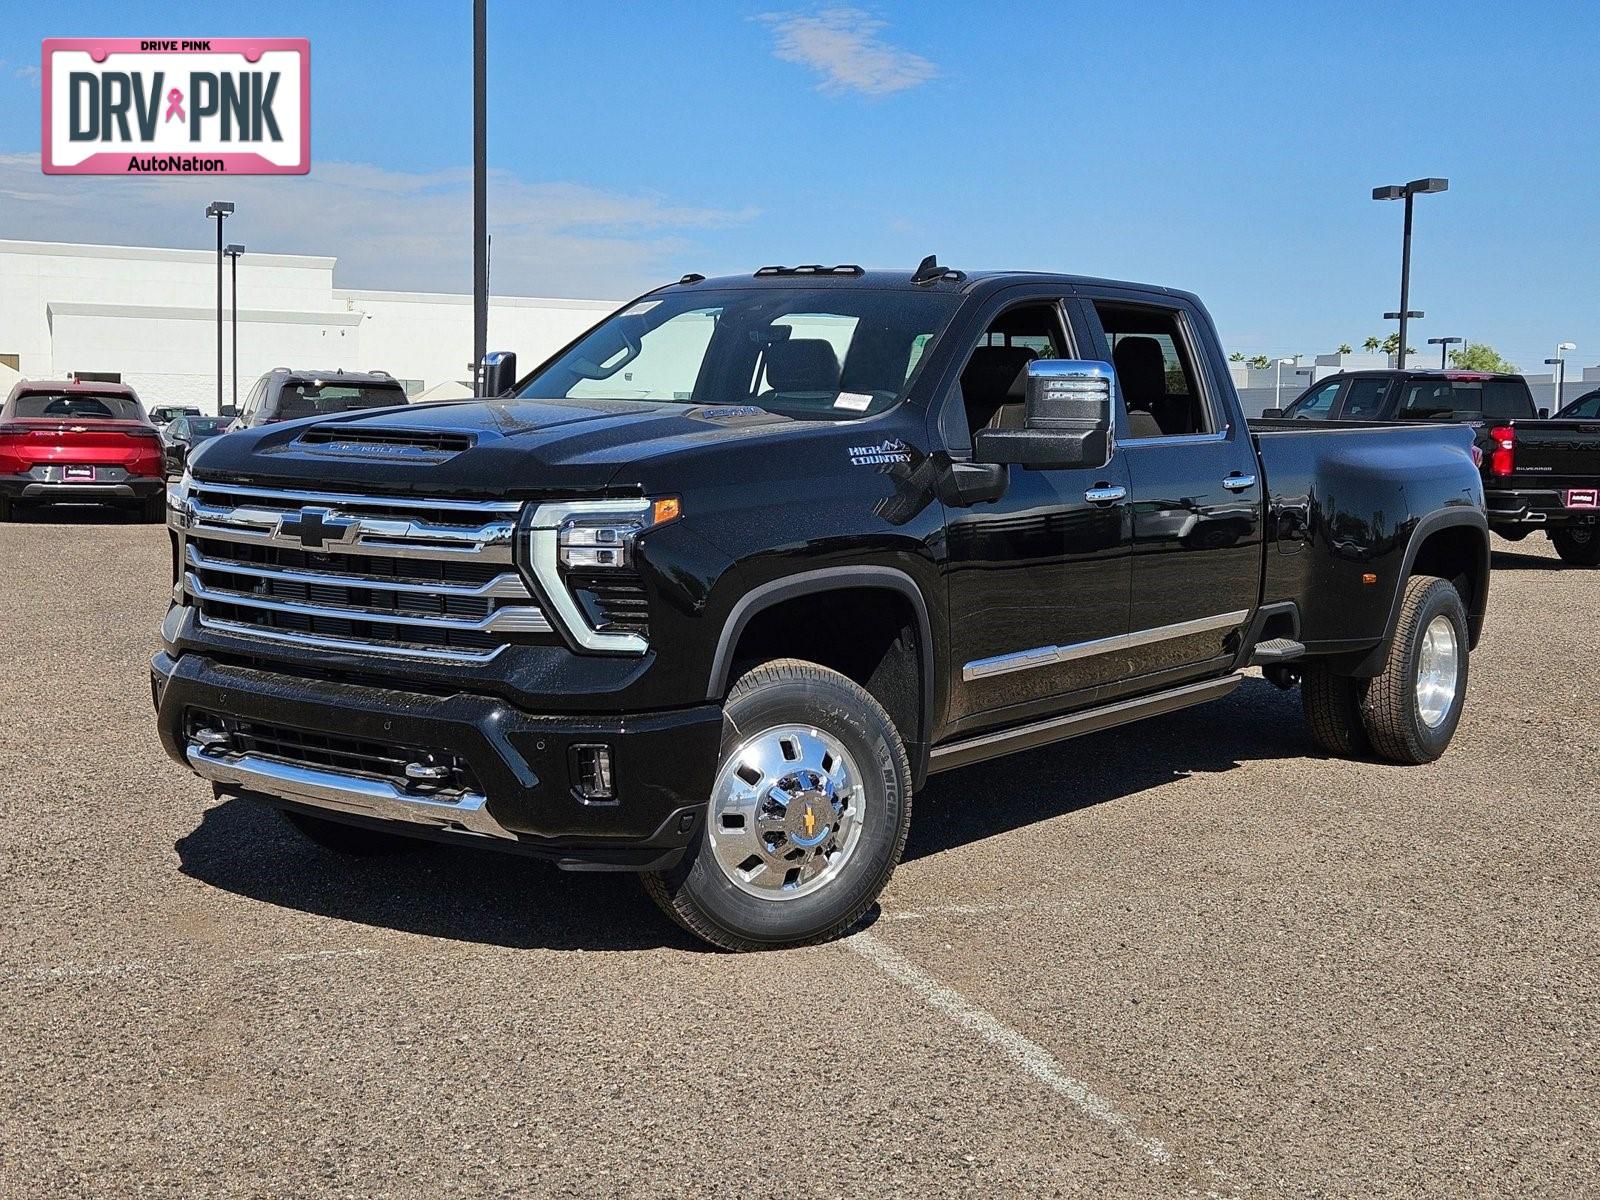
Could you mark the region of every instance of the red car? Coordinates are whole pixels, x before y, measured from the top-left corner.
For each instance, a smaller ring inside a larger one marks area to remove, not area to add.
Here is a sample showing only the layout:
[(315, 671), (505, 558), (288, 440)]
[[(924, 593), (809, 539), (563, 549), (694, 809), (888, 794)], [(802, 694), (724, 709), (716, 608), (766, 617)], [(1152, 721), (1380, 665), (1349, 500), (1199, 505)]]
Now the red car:
[(18, 382), (0, 409), (0, 520), (9, 520), (17, 503), (91, 502), (132, 506), (146, 522), (164, 521), (165, 492), (160, 437), (132, 388), (122, 384), (39, 381)]

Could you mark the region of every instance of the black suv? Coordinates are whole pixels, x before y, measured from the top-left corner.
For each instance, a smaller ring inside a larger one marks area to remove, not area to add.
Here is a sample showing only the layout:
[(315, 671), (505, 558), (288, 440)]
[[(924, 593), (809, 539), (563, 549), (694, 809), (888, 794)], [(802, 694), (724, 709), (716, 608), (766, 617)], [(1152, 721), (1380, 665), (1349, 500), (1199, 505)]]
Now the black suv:
[(279, 366), (262, 376), (254, 385), (241, 406), (235, 412), (225, 405), (223, 415), (232, 417), (228, 432), (307, 417), (326, 416), (357, 410), (385, 408), (406, 404), (408, 397), (402, 385), (385, 371), (364, 372), (297, 370)]

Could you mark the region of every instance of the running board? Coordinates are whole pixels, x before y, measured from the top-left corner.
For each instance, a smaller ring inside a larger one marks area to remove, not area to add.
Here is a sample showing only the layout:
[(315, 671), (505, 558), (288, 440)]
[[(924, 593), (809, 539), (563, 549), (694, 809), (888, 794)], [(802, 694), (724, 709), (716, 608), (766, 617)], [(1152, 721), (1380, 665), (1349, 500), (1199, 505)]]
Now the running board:
[(1226, 696), (1239, 686), (1244, 676), (1233, 674), (1111, 704), (1105, 706), (981, 735), (936, 747), (930, 752), (928, 774), (956, 768), (1178, 710)]

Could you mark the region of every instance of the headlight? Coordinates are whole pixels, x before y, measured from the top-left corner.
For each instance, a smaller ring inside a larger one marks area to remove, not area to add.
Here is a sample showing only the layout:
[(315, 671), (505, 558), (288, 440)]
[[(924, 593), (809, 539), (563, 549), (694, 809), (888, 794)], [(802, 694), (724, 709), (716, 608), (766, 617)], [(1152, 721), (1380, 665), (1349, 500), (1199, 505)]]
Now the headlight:
[(676, 519), (681, 512), (678, 498), (632, 501), (635, 506), (630, 512), (586, 513), (577, 512), (568, 517), (558, 529), (559, 564), (566, 570), (616, 569), (631, 567), (633, 562), (635, 539), (644, 531)]
[(568, 584), (567, 573), (580, 573), (591, 577), (612, 572), (625, 573), (637, 563), (638, 539), (648, 531), (677, 519), (682, 511), (677, 497), (548, 502), (536, 505), (527, 521), (527, 562), (550, 609), (552, 621), (581, 649), (641, 654), (649, 648), (646, 638), (639, 633), (595, 629)]
[(189, 494), (193, 481), (187, 467), (181, 477), (168, 483), (166, 493), (169, 525), (178, 529), (186, 528), (190, 517)]

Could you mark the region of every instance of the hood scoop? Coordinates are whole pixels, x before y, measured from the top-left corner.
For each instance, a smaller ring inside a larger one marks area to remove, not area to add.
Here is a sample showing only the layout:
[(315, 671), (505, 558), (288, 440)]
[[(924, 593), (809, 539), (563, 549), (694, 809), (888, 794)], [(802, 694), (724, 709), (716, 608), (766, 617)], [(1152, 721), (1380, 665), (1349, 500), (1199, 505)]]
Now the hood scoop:
[(474, 434), (459, 431), (380, 427), (363, 424), (328, 423), (310, 426), (295, 439), (295, 444), (314, 453), (353, 457), (381, 457), (440, 460), (470, 449), (477, 440)]

